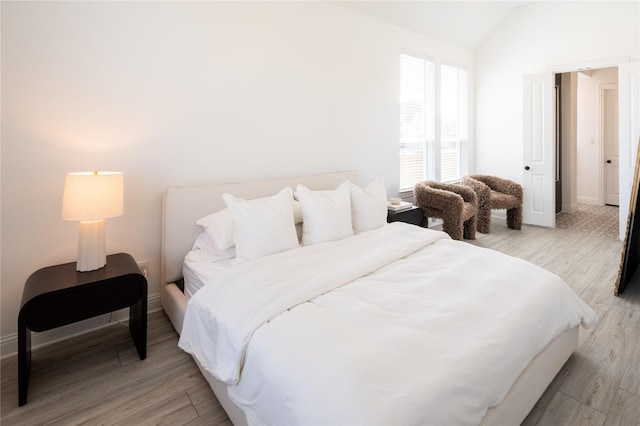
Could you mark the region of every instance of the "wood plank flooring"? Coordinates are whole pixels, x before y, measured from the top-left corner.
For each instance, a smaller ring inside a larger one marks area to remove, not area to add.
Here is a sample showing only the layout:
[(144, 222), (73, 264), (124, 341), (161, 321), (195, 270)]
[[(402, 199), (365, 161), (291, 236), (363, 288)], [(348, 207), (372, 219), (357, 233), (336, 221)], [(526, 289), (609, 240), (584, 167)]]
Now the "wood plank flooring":
[[(162, 311), (149, 316), (148, 358), (140, 361), (125, 324), (118, 324), (42, 348), (34, 350), (28, 404), (17, 408), (17, 358), (12, 356), (1, 361), (0, 424), (5, 425), (230, 425), (229, 420), (190, 357), (177, 347), (177, 335)], [(472, 244), (493, 249), (526, 259), (561, 276), (598, 313), (599, 321), (591, 330), (581, 330), (580, 345), (525, 420), (524, 425), (640, 425), (640, 276), (637, 275), (621, 297), (613, 297), (613, 288), (619, 267), (621, 246), (620, 241), (565, 231), (525, 226), (521, 232), (508, 229), (503, 220), (494, 219), (491, 234), (480, 234)]]
[(17, 408), (17, 357), (2, 360), (1, 425), (200, 425), (231, 425), (190, 356), (177, 347), (178, 337), (164, 313), (156, 312), (149, 315), (147, 359), (140, 362), (126, 325), (119, 324), (35, 350), (32, 356), (32, 369), (27, 405)]
[(525, 426), (540, 425), (640, 425), (640, 275), (636, 275), (621, 297), (614, 297), (613, 291), (620, 263), (622, 243), (616, 240), (557, 229), (553, 230), (542, 228), (525, 226), (522, 231), (514, 231), (507, 228), (505, 222), (494, 218), (490, 234), (478, 234), (478, 239), (471, 244), (494, 249), (527, 260), (561, 276), (577, 294), (595, 310), (599, 317), (597, 324), (590, 330), (580, 329), (580, 346), (563, 367), (524, 422)]

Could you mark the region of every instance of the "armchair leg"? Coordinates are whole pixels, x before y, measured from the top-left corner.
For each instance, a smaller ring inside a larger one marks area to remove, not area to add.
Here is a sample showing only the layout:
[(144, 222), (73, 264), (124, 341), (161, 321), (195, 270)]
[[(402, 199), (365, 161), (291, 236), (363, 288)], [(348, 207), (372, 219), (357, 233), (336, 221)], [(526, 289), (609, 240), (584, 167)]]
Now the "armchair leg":
[(512, 229), (521, 230), (522, 224), (522, 207), (515, 207), (517, 208), (507, 209), (507, 226)]
[(476, 239), (477, 217), (474, 215), (473, 217), (465, 222), (464, 221), (463, 233), (464, 239), (474, 240)]
[(463, 237), (463, 224), (458, 220), (453, 221), (449, 220), (443, 220), (443, 231), (447, 233), (452, 239), (457, 240), (461, 240)]
[(491, 212), (490, 208), (478, 208), (477, 229), (478, 232), (486, 234), (490, 233), (491, 217)]

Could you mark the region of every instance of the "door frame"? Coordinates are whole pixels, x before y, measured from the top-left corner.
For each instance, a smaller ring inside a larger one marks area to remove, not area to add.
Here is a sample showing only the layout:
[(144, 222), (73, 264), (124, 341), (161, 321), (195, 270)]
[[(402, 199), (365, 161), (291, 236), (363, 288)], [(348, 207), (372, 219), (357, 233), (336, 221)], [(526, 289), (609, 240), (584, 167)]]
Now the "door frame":
[(619, 154), (620, 158), (619, 185), (620, 200), (619, 209), (620, 213), (619, 230), (620, 239), (624, 240), (626, 233), (626, 227), (630, 204), (637, 152), (637, 147), (640, 142), (640, 119), (636, 113), (640, 108), (640, 61), (621, 64), (618, 67), (619, 131)]

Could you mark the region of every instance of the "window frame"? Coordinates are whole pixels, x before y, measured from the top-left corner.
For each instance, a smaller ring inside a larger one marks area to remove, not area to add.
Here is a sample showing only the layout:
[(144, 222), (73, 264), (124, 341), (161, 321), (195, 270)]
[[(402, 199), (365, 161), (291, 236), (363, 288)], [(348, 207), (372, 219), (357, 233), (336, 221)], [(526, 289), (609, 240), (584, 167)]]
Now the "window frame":
[[(421, 60), (431, 62), (434, 67), (433, 80), (434, 92), (434, 138), (433, 145), (430, 151), (428, 139), (425, 135), (425, 166), (424, 175), (426, 179), (431, 180), (442, 181), (442, 146), (443, 142), (442, 133), (442, 67), (445, 66), (464, 71), (466, 77), (464, 98), (465, 102), (463, 118), (463, 134), (458, 137), (458, 146), (459, 176), (454, 179), (449, 179), (444, 182), (458, 182), (462, 176), (468, 173), (469, 161), (471, 124), (470, 119), (470, 97), (471, 83), (469, 78), (470, 72), (468, 67), (451, 61), (443, 60), (403, 49), (400, 53), (399, 59), (400, 71), (400, 90), (402, 90), (402, 56), (404, 55)], [(405, 194), (413, 191), (413, 187), (402, 187), (402, 177), (399, 181), (399, 193)], [(399, 128), (399, 141), (398, 146), (400, 150), (408, 138), (403, 138)], [(402, 125), (402, 92), (400, 94), (400, 125)], [(402, 164), (400, 164), (400, 177), (403, 173)], [(432, 171), (427, 167), (430, 162), (432, 166)], [(460, 85), (458, 80), (458, 90)]]

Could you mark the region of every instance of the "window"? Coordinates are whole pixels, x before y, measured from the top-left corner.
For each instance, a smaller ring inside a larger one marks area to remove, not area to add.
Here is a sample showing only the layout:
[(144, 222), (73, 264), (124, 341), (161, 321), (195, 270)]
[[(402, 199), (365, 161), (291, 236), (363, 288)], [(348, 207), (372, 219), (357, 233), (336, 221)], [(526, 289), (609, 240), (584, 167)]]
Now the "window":
[(439, 180), (444, 181), (458, 180), (466, 173), (468, 129), (467, 108), (467, 74), (466, 70), (447, 65), (441, 65), (440, 96), (441, 131), (440, 150), (440, 157), (441, 171)]
[(438, 64), (429, 60), (403, 54), (401, 58), (400, 151), (400, 190), (411, 190), (416, 183), (422, 180), (457, 181), (466, 173), (467, 163), (468, 121), (467, 113), (468, 107), (467, 70), (452, 65)]
[(433, 155), (435, 135), (435, 63), (406, 55), (401, 55), (401, 97), (400, 112), (401, 116), (400, 139), (400, 155), (401, 189), (413, 188), (414, 184), (419, 181), (433, 178), (434, 174)]

